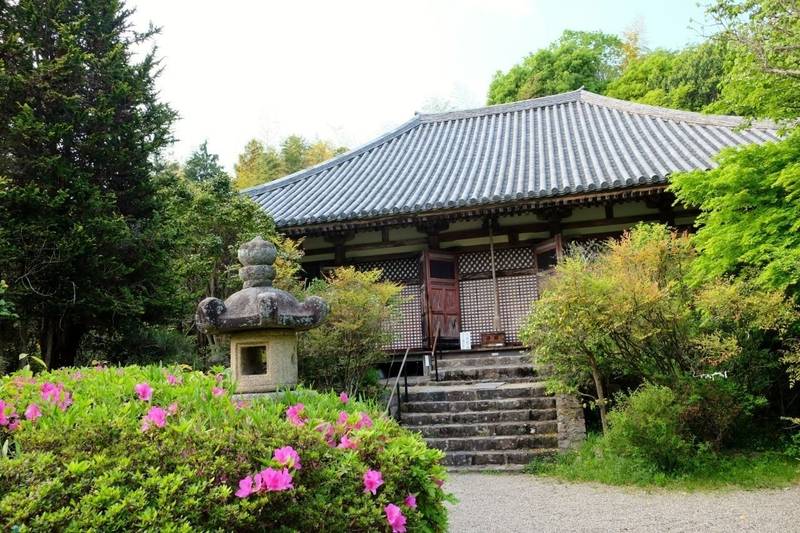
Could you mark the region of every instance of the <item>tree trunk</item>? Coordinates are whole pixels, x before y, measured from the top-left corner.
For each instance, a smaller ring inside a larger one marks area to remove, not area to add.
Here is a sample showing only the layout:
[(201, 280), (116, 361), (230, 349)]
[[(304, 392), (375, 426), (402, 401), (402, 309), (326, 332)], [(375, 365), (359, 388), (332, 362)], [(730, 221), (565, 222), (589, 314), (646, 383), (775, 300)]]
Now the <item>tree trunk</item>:
[(75, 365), (77, 354), (81, 340), (85, 331), (85, 327), (81, 325), (72, 325), (64, 324), (59, 328), (54, 322), (51, 358), (48, 362), (50, 368), (57, 368)]
[(593, 379), (594, 380), (597, 396), (597, 404), (599, 408), (602, 429), (604, 434), (607, 433), (608, 428), (607, 423), (607, 410), (605, 393), (603, 383), (603, 379), (596, 362), (594, 358), (590, 356), (589, 361), (591, 366)]

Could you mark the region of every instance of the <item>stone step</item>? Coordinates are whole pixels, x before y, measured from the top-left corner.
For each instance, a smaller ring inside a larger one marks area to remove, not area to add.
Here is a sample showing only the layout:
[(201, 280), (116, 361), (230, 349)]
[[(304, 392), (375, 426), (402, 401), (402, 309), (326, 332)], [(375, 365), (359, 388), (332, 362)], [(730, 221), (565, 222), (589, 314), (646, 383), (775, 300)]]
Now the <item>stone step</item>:
[(558, 448), (558, 437), (556, 433), (550, 434), (516, 435), (486, 436), (480, 436), (449, 438), (429, 438), (425, 439), (429, 446), (448, 452), (453, 451), (478, 451), (501, 450), (514, 451), (522, 449), (545, 448)]
[(479, 356), (461, 357), (445, 357), (439, 359), (438, 364), (440, 372), (444, 369), (474, 367), (478, 366), (517, 365), (531, 365), (531, 360), (529, 354), (515, 354), (513, 355), (503, 354), (495, 356), (483, 354)]
[(552, 420), (554, 415), (554, 403), (549, 409), (522, 409), (490, 411), (463, 412), (427, 413), (402, 413), (402, 423), (411, 429), (415, 426), (428, 426), (442, 424), (473, 424), (501, 422), (524, 422), (540, 420)]
[(553, 411), (553, 419), (536, 420), (521, 422), (498, 422), (463, 424), (442, 424), (417, 426), (410, 429), (421, 433), (424, 438), (455, 438), (459, 437), (527, 435), (557, 433), (558, 424)]
[(518, 398), (457, 401), (416, 401), (402, 404), (403, 413), (418, 413), (457, 412), (518, 409), (545, 409), (552, 405), (553, 401), (550, 396), (538, 396)]
[(439, 375), (441, 380), (448, 381), (498, 381), (510, 378), (527, 378), (531, 379), (537, 375), (534, 369), (531, 365), (497, 365), (495, 366), (482, 366), (439, 369)]
[(456, 470), (472, 466), (476, 469), (492, 470), (498, 467), (507, 467), (511, 465), (518, 465), (522, 468), (537, 457), (552, 455), (558, 453), (557, 447), (549, 448), (506, 450), (462, 451), (447, 452), (444, 459), (443, 464)]
[(521, 383), (505, 383), (468, 385), (460, 384), (415, 386), (409, 388), (408, 402), (420, 401), (424, 402), (439, 401), (451, 402), (456, 401), (471, 401), (495, 399), (522, 398), (546, 396), (544, 382), (526, 381)]

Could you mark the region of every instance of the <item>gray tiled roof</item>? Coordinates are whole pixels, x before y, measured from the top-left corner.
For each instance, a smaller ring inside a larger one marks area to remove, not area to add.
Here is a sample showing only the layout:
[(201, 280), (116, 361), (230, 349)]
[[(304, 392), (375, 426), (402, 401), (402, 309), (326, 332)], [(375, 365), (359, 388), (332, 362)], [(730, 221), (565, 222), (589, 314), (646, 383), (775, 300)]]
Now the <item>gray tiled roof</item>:
[(746, 130), (737, 129), (742, 120), (737, 117), (706, 115), (631, 103), (580, 90), (536, 99), (463, 111), (418, 115), (400, 127), (359, 148), (311, 168), (245, 191), (283, 227), (348, 221), (536, 199), (643, 185), (664, 183), (671, 172), (714, 167), (712, 156), (725, 147), (776, 140), (776, 127), (768, 123), (754, 123)]

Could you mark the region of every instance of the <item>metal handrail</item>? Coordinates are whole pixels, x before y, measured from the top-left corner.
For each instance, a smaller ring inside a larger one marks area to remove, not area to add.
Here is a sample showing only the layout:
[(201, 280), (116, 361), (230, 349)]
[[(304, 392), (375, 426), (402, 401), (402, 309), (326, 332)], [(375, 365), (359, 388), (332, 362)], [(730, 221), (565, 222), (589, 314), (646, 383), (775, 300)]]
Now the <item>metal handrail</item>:
[[(401, 404), (402, 400), (399, 391), (399, 381), (402, 373), (404, 374), (405, 365), (407, 357), (410, 351), (410, 347), (406, 349), (406, 350), (399, 370), (387, 404), (386, 411), (387, 416), (390, 412), (392, 401), (396, 391), (398, 397), (397, 420), (401, 422)], [(405, 400), (408, 401), (408, 385), (407, 372), (405, 372)]]

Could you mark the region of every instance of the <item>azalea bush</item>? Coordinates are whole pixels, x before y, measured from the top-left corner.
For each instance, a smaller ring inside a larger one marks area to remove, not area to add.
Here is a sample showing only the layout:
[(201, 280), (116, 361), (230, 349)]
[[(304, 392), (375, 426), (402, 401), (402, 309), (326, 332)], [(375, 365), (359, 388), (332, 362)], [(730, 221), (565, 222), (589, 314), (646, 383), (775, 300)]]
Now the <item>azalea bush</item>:
[(5, 530), (32, 531), (68, 530), (73, 531), (151, 530), (176, 531), (446, 531), (446, 522), (443, 453), (427, 447), (421, 438), (376, 412), (373, 406), (348, 399), (347, 395), (321, 394), (306, 389), (282, 393), (273, 399), (233, 400), (231, 382), (224, 376), (167, 368), (134, 366), (123, 368), (64, 369), (35, 376), (26, 371), (2, 378), (0, 387), (0, 527)]

